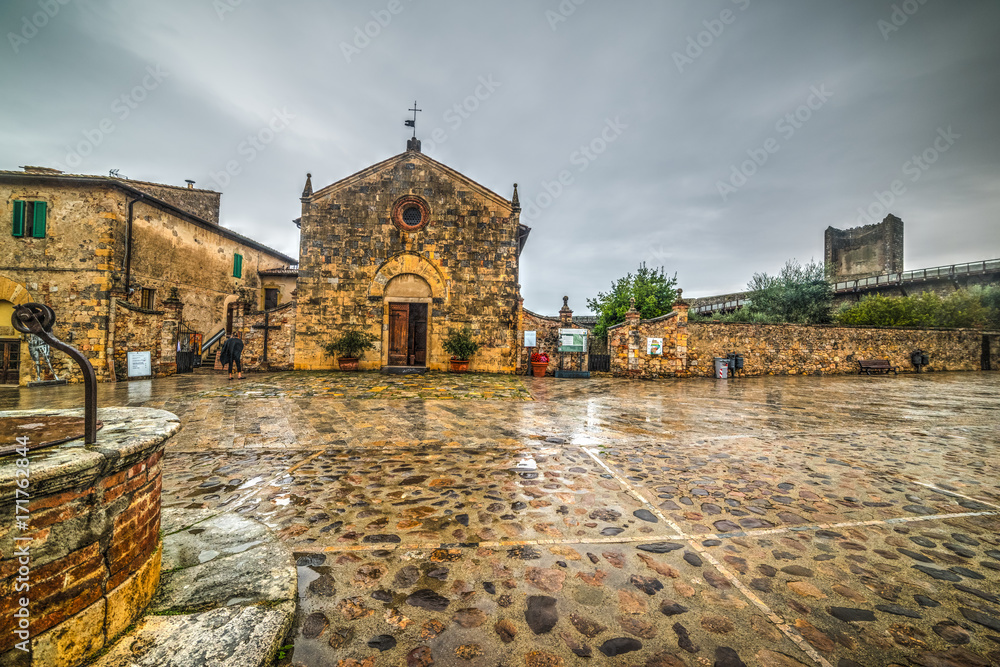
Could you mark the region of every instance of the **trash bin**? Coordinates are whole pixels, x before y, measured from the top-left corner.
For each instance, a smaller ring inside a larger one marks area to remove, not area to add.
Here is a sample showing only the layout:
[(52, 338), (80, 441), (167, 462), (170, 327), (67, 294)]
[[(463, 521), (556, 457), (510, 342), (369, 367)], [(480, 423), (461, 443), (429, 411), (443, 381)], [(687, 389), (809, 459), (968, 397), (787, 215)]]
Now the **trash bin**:
[(714, 377), (718, 379), (727, 379), (728, 375), (729, 363), (727, 358), (721, 357), (716, 357), (714, 360), (714, 370), (715, 372)]

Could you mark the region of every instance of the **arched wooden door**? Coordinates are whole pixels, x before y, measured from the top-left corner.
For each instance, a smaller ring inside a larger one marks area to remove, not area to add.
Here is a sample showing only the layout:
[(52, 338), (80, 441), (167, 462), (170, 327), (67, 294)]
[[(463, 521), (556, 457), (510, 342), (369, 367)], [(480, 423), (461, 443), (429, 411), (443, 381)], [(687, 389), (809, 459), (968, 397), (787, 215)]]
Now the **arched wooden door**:
[(389, 344), (388, 363), (392, 366), (425, 366), (427, 359), (427, 303), (403, 303), (389, 302)]

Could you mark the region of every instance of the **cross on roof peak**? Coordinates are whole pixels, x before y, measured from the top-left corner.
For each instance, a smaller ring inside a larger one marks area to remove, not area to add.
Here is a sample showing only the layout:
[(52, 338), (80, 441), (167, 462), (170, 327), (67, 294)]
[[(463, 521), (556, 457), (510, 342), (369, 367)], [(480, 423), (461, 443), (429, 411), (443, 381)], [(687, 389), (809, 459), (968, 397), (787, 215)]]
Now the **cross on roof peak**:
[(416, 112), (422, 112), (422, 109), (416, 108), (417, 103), (415, 99), (414, 103), (413, 108), (407, 110), (413, 112), (413, 119), (411, 120), (408, 119), (404, 121), (405, 126), (413, 128), (413, 137), (415, 140)]

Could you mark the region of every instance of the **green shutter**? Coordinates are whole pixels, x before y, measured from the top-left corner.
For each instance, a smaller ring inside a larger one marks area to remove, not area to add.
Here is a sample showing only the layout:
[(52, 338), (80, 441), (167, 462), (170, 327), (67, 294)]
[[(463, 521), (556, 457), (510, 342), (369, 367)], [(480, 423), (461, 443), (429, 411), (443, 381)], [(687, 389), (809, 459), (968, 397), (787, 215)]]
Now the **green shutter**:
[(46, 233), (46, 213), (47, 203), (43, 201), (35, 201), (33, 207), (34, 211), (33, 218), (32, 236), (36, 238), (44, 238)]
[(12, 234), (16, 237), (20, 237), (24, 235), (24, 214), (25, 202), (20, 200), (15, 200), (13, 203), (13, 219)]
[(242, 263), (243, 257), (239, 254), (234, 254), (234, 263), (233, 276), (236, 278), (242, 278)]

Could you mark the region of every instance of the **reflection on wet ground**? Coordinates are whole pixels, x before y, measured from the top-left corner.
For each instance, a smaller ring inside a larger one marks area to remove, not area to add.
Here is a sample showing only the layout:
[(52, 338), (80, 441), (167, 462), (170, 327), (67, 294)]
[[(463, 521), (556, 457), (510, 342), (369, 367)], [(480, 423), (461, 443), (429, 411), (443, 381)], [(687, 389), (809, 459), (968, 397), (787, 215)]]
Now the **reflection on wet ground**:
[[(1000, 665), (1000, 456), (996, 398), (1000, 374), (965, 373), (863, 377), (793, 377), (645, 382), (432, 374), (391, 383), (377, 374), (256, 374), (240, 385), (212, 373), (101, 388), (101, 404), (146, 405), (178, 413), (184, 428), (169, 444), (164, 466), (163, 505), (239, 513), (265, 522), (296, 552), (300, 573), (300, 608), (292, 663), (304, 665), (563, 665), (590, 658), (627, 665)], [(0, 408), (77, 407), (83, 396), (79, 387), (0, 391)]]

